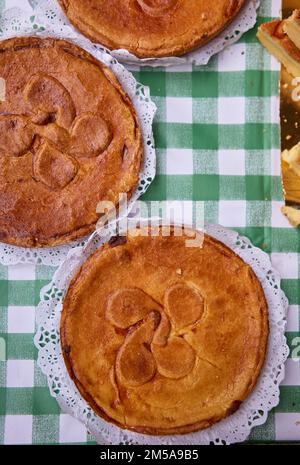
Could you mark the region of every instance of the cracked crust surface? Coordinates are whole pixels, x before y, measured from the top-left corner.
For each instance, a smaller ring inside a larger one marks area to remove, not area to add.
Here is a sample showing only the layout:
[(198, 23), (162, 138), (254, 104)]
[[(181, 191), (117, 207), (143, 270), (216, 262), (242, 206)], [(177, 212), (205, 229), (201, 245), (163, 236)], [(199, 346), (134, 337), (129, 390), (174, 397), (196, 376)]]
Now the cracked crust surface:
[(205, 236), (203, 247), (185, 247), (190, 235), (174, 236), (175, 227), (170, 237), (163, 237), (161, 229), (158, 237), (144, 237), (131, 230), (126, 239), (112, 241), (92, 255), (79, 271), (70, 286), (63, 305), (61, 325), (61, 344), (68, 372), (83, 396), (100, 416), (122, 428), (153, 435), (183, 434), (206, 428), (232, 414), (254, 389), (264, 362), (268, 338), (268, 308), (262, 287), (252, 269), (228, 248), (209, 236)]
[(202, 0), (88, 0), (58, 0), (70, 20), (80, 31), (94, 41), (102, 44), (111, 49), (126, 49), (141, 58), (172, 56), (179, 56), (205, 44), (218, 35), (236, 16), (247, 0), (217, 0), (210, 2)]

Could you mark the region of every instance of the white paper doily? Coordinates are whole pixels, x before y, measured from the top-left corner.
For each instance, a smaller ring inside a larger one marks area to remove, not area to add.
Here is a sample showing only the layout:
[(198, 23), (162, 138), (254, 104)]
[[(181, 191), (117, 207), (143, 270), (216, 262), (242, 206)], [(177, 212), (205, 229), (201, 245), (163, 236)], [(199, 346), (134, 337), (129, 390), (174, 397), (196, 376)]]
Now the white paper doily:
[(61, 350), (60, 341), (60, 325), (62, 302), (72, 278), (85, 260), (101, 245), (112, 237), (109, 233), (102, 239), (95, 234), (85, 248), (80, 247), (70, 252), (66, 260), (56, 272), (51, 283), (41, 290), (41, 301), (37, 310), (37, 332), (34, 339), (35, 344), (38, 350), (38, 364), (43, 372), (47, 377), (51, 395), (56, 398), (63, 412), (69, 413), (84, 423), (100, 444), (139, 444), (154, 445), (158, 444), (175, 445), (230, 444), (245, 441), (249, 435), (253, 427), (263, 424), (267, 419), (268, 412), (279, 403), (279, 385), (284, 377), (284, 365), (289, 352), (285, 337), (286, 319), (288, 304), (286, 297), (280, 287), (280, 278), (277, 272), (273, 269), (268, 255), (252, 245), (248, 239), (240, 236), (235, 232), (216, 225), (206, 225), (205, 229), (206, 233), (221, 241), (233, 250), (246, 262), (253, 268), (264, 289), (269, 308), (270, 335), (266, 361), (257, 385), (253, 392), (241, 406), (238, 411), (226, 419), (206, 430), (191, 434), (180, 436), (154, 437), (126, 431), (108, 423), (98, 417), (81, 396), (67, 372)]
[[(156, 106), (150, 97), (150, 89), (137, 82), (133, 75), (111, 55), (108, 50), (98, 45), (93, 44), (74, 30), (48, 14), (33, 15), (18, 8), (12, 8), (4, 12), (0, 20), (0, 40), (18, 36), (35, 35), (42, 37), (52, 37), (64, 39), (73, 42), (107, 65), (117, 77), (133, 103), (137, 113), (143, 134), (144, 144), (144, 161), (140, 176), (139, 184), (128, 204), (127, 213), (129, 213), (136, 200), (147, 191), (156, 174), (156, 158), (152, 126), (154, 116), (156, 112)], [(51, 266), (58, 266), (67, 255), (70, 249), (78, 246), (85, 240), (81, 239), (73, 243), (55, 247), (38, 249), (17, 247), (0, 242), (0, 263), (4, 265), (14, 265), (20, 263), (40, 263)]]
[[(199, 65), (205, 65), (209, 62), (210, 58), (221, 51), (226, 47), (238, 41), (244, 33), (253, 28), (257, 20), (257, 11), (260, 4), (260, 0), (248, 0), (246, 4), (234, 20), (214, 39), (207, 44), (181, 57), (150, 58), (140, 59), (134, 55), (125, 50), (114, 50), (111, 52), (114, 57), (123, 62), (134, 65), (145, 66), (166, 66), (190, 64)], [(35, 7), (35, 12), (38, 16), (41, 12), (47, 15), (51, 24), (58, 21), (62, 24), (70, 25), (69, 20), (56, 0), (34, 0), (31, 5)]]

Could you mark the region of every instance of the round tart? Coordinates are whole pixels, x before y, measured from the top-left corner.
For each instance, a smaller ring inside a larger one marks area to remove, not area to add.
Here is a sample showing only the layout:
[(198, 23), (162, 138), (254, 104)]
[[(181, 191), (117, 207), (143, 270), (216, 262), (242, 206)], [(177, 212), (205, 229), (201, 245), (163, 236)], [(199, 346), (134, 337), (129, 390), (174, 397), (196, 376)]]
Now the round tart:
[(71, 284), (64, 302), (61, 323), (61, 344), (68, 371), (82, 395), (99, 415), (122, 428), (153, 435), (183, 434), (206, 428), (233, 413), (251, 392), (256, 384), (265, 358), (268, 336), (268, 312), (266, 300), (260, 283), (251, 268), (231, 250), (210, 236), (205, 236), (203, 246), (190, 246), (194, 231), (184, 235), (182, 229), (174, 228), (168, 238), (162, 229), (156, 237), (147, 237), (146, 230), (131, 230), (126, 238), (114, 238), (86, 261)]
[(118, 204), (120, 193), (132, 194), (138, 183), (143, 154), (141, 133), (133, 105), (110, 69), (82, 49), (69, 42), (47, 38), (21, 37), (0, 42), (0, 76), (5, 82), (5, 100), (0, 102), (0, 241), (26, 247), (37, 247), (58, 245), (85, 235), (93, 230), (99, 217), (96, 212), (97, 204), (102, 200)]
[(86, 1), (77, 0), (58, 0), (72, 23), (84, 34), (92, 40), (103, 44), (111, 49), (125, 49), (142, 58), (152, 57), (179, 56), (208, 42), (222, 31), (239, 12), (247, 0), (217, 0), (210, 2), (199, 0), (93, 0)]

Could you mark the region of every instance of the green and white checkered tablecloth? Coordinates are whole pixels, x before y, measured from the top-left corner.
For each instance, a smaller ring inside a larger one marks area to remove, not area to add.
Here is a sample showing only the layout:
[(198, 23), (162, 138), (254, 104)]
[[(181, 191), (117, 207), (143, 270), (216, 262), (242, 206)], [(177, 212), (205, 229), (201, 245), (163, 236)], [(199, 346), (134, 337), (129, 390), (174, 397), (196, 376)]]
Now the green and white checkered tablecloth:
[[(158, 110), (154, 129), (157, 149), (158, 167), (157, 177), (143, 200), (185, 201), (185, 211), (192, 212), (195, 201), (204, 201), (206, 221), (221, 224), (237, 230), (250, 238), (254, 244), (271, 254), (273, 264), (283, 277), (282, 286), (290, 301), (287, 334), (291, 354), (286, 366), (286, 377), (281, 387), (281, 400), (279, 406), (270, 413), (267, 423), (253, 431), (249, 441), (260, 442), (287, 440), (300, 441), (300, 340), (299, 315), (300, 293), (299, 277), (300, 267), (300, 232), (290, 227), (280, 211), (283, 202), (280, 173), (279, 80), (279, 66), (258, 43), (255, 29), (244, 35), (242, 40), (211, 60), (205, 69), (186, 66), (182, 68), (134, 70), (136, 77), (144, 84), (149, 85)], [(44, 266), (0, 266), (0, 354), (5, 340), (7, 361), (0, 362), (0, 443), (13, 444), (85, 443), (93, 441), (82, 425), (68, 415), (61, 413), (56, 401), (50, 396), (45, 378), (36, 364), (37, 352), (34, 346), (35, 308), (39, 300), (40, 289), (51, 280), (54, 270)], [(280, 0), (262, 0), (258, 24), (278, 15)], [(17, 5), (24, 6), (26, 0), (7, 0), (6, 6)], [(1, 0), (0, 8), (6, 4)]]

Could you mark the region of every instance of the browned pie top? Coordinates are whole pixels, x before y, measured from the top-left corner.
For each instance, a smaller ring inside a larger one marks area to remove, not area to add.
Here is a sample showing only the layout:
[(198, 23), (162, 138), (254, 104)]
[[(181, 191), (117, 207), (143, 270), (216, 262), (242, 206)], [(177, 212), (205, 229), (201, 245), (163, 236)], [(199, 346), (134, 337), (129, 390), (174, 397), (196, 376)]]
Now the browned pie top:
[(263, 290), (252, 269), (223, 244), (206, 235), (203, 247), (186, 247), (187, 237), (163, 237), (161, 230), (158, 237), (140, 237), (132, 230), (126, 239), (112, 242), (92, 255), (77, 274), (70, 287), (64, 302), (61, 326), (61, 341), (66, 364), (70, 374), (82, 394), (99, 415), (123, 428), (151, 434), (168, 434), (185, 433), (208, 427), (234, 412), (254, 388), (264, 361), (268, 336), (268, 312)]
[(56, 245), (87, 234), (94, 228), (98, 218), (96, 208), (99, 200), (107, 200), (117, 204), (119, 193), (131, 193), (137, 185), (142, 158), (142, 145), (141, 134), (133, 106), (114, 75), (107, 67), (73, 44), (60, 40), (26, 37), (11, 39), (0, 43), (0, 76), (6, 83), (6, 100), (0, 103), (0, 240), (21, 246), (37, 246)]
[(206, 43), (222, 31), (226, 26), (236, 15), (247, 0), (216, 0), (212, 1), (202, 0), (59, 0), (69, 18), (74, 25), (93, 40), (99, 42), (112, 49), (124, 48), (140, 57), (157, 57), (177, 55), (181, 55), (193, 49)]

